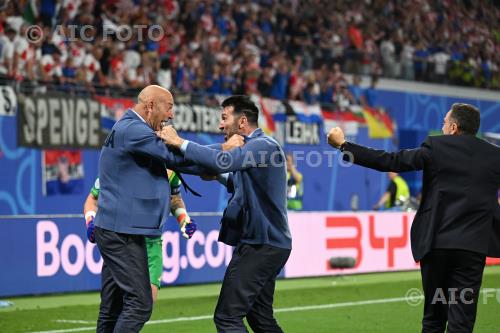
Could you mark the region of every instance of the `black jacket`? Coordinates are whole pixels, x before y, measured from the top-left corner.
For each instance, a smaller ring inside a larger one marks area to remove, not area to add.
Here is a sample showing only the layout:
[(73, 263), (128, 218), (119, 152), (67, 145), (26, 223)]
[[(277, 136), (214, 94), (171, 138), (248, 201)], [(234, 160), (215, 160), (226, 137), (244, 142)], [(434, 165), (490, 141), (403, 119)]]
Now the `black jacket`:
[(353, 154), (355, 164), (382, 171), (400, 172), (418, 170), (423, 170), (422, 200), (411, 229), (411, 242), (414, 259), (419, 262), (431, 249), (459, 249), (468, 250), (494, 257), (500, 257), (500, 207), (497, 200), (497, 192), (500, 187), (500, 148), (470, 135), (441, 135), (427, 138), (420, 148), (390, 153), (384, 151), (371, 149), (347, 142), (340, 148), (344, 152), (349, 152)]

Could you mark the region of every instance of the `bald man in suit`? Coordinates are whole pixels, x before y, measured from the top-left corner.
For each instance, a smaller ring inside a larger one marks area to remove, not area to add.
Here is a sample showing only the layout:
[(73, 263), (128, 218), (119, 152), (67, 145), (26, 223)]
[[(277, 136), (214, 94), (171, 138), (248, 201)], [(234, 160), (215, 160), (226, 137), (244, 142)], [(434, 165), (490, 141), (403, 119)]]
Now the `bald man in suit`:
[(99, 164), (100, 192), (98, 203), (99, 208), (95, 218), (95, 240), (103, 258), (101, 300), (97, 332), (138, 332), (150, 318), (153, 303), (149, 278), (145, 236), (157, 237), (161, 235), (162, 226), (168, 217), (170, 198), (170, 188), (166, 168), (183, 171), (186, 166), (183, 156), (170, 150), (155, 133), (160, 130), (162, 122), (173, 118), (173, 96), (169, 91), (159, 86), (152, 85), (143, 89), (138, 96), (138, 103), (126, 112), (122, 118), (114, 125), (102, 148)]

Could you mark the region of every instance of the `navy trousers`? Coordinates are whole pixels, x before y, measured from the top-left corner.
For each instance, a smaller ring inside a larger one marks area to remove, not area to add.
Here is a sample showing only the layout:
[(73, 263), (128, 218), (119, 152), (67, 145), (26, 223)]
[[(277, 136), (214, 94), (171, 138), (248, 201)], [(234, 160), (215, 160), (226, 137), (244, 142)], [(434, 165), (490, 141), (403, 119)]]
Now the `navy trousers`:
[(273, 315), (273, 303), (276, 278), (288, 259), (291, 250), (264, 245), (239, 244), (234, 251), (233, 256), (225, 274), (214, 316), (214, 322), (219, 333), (237, 333), (248, 332), (242, 318), (247, 317), (247, 322), (255, 333), (283, 333)]
[(118, 332), (139, 332), (151, 316), (153, 303), (148, 268), (147, 254), (144, 236), (123, 234), (95, 227), (95, 237), (97, 245), (103, 258), (101, 297), (101, 302), (97, 327), (97, 333)]

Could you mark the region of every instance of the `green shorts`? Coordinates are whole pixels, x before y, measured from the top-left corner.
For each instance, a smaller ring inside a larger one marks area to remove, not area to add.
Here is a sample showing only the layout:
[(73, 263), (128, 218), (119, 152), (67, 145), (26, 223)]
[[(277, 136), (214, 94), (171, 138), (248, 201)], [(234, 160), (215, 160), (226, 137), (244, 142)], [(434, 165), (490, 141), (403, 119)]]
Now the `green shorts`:
[(161, 237), (145, 237), (147, 250), (149, 271), (150, 279), (151, 284), (155, 285), (160, 289), (161, 280), (161, 276), (163, 271), (162, 256), (162, 241)]

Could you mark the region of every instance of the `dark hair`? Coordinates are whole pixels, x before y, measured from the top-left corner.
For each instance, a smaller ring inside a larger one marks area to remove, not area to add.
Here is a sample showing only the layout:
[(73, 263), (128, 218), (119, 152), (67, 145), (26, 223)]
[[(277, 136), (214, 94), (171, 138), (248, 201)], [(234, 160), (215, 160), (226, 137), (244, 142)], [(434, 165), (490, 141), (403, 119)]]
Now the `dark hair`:
[(457, 125), (458, 129), (461, 134), (465, 134), (476, 135), (479, 129), (480, 125), (480, 113), (479, 109), (470, 104), (458, 103), (454, 103), (451, 108), (451, 112), (450, 116)]
[(221, 105), (224, 108), (228, 107), (233, 106), (234, 110), (233, 109), (233, 114), (245, 115), (251, 125), (258, 125), (258, 117), (259, 111), (257, 107), (253, 101), (251, 101), (249, 97), (244, 95), (233, 95), (224, 100)]

